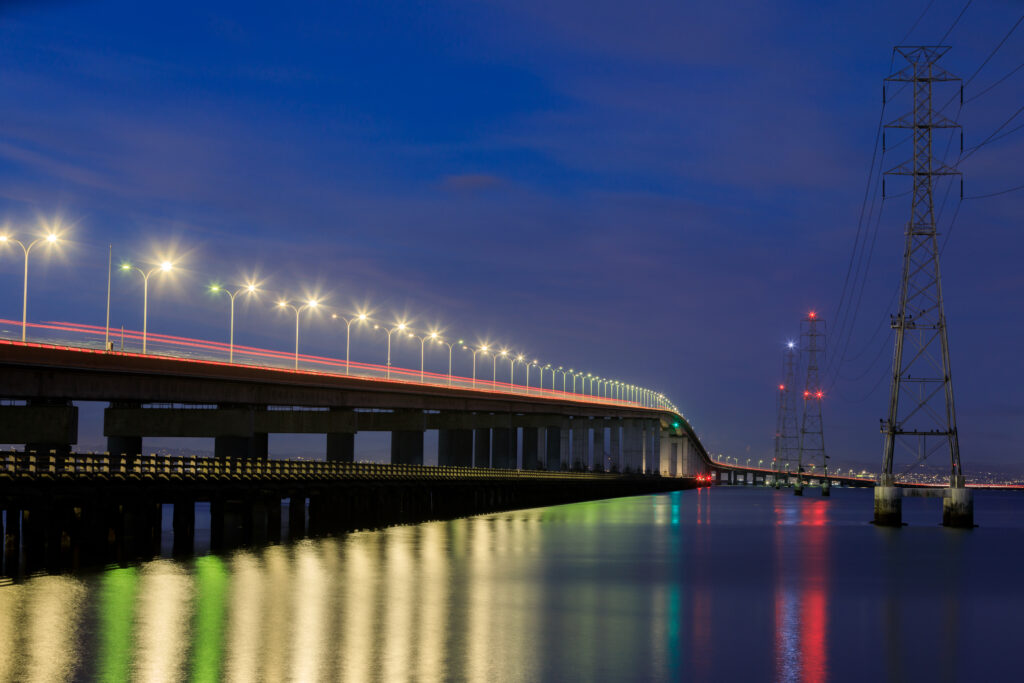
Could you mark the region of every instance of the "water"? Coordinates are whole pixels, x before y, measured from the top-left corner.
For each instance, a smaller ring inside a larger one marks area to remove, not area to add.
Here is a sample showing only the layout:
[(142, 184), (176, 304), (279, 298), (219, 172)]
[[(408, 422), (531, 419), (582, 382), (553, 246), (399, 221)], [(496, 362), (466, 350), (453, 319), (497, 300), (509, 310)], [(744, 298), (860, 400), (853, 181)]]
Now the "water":
[(834, 490), (832, 499), (761, 488), (718, 488), (527, 510), (368, 532), (178, 562), (167, 559), (80, 576), (43, 576), (0, 588), (0, 681), (110, 680), (588, 681), (671, 680), (718, 681), (1006, 680), (1019, 678), (1020, 619), (1024, 611), (1021, 562), (1024, 557), (1024, 496), (1014, 492), (979, 492), (975, 503), (979, 529), (962, 531), (941, 528), (939, 499), (905, 500), (906, 528), (884, 530), (865, 523), (871, 514), (871, 490)]

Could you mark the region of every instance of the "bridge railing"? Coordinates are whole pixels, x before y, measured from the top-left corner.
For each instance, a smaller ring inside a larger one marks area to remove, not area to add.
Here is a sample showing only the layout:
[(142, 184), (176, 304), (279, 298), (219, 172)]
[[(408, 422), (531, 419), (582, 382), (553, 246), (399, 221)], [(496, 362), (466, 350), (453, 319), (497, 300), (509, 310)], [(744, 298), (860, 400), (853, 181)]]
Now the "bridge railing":
[(522, 470), (443, 466), (290, 460), (237, 459), (196, 456), (82, 454), (45, 454), (30, 452), (0, 452), (0, 479), (23, 481), (68, 480), (184, 480), (197, 482), (262, 481), (303, 481), (401, 480), (540, 479), (585, 480), (634, 477), (640, 475), (562, 471)]

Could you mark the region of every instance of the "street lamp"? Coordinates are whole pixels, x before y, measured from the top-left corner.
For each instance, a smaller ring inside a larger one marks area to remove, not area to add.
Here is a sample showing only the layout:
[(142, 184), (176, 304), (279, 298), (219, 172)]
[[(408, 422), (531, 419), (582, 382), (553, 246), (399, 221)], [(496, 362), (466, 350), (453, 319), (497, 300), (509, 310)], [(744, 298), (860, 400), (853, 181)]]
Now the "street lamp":
[(340, 317), (336, 314), (332, 314), (332, 319), (338, 319), (346, 322), (346, 345), (345, 368), (345, 375), (350, 374), (349, 356), (350, 350), (350, 342), (351, 326), (353, 322), (365, 323), (369, 320), (368, 316), (365, 312), (361, 312), (354, 316), (349, 318)]
[(576, 381), (577, 377), (585, 377), (585, 372), (573, 373), (572, 393), (576, 394)]
[(529, 370), (529, 362), (524, 360), (524, 354), (519, 354), (510, 358), (510, 391), (514, 391), (514, 367), (516, 362), (522, 362), (526, 368), (528, 374)]
[(282, 309), (289, 308), (295, 312), (295, 347), (294, 366), (296, 370), (298, 369), (299, 351), (299, 329), (300, 315), (302, 311), (307, 309), (314, 310), (319, 306), (320, 300), (313, 298), (309, 298), (302, 304), (297, 307), (286, 300), (282, 299), (277, 302), (277, 307)]
[(437, 343), (448, 347), (449, 351), (448, 362), (448, 383), (450, 387), (452, 383), (452, 357), (453, 347), (457, 345), (462, 345), (465, 343), (460, 339), (452, 343), (445, 341), (443, 338), (437, 337)]
[(230, 302), (229, 351), (229, 362), (233, 363), (233, 345), (234, 329), (235, 299), (238, 294), (242, 293), (249, 295), (256, 293), (258, 290), (255, 284), (250, 283), (244, 287), (231, 291), (222, 287), (216, 283), (211, 285), (210, 290), (214, 293), (225, 292), (229, 296)]
[(568, 370), (564, 370), (562, 366), (559, 366), (558, 370), (561, 374), (563, 378), (563, 387), (562, 391), (565, 392), (566, 386), (566, 376), (573, 371), (571, 368)]
[(529, 394), (530, 366), (538, 366), (539, 361), (535, 359), (530, 363), (526, 363), (526, 393)]
[(421, 359), (420, 378), (420, 382), (424, 383), (424, 369), (425, 345), (427, 340), (434, 341), (438, 340), (439, 334), (435, 331), (433, 331), (428, 334), (423, 336), (411, 335), (412, 337), (417, 338), (421, 341)]
[(144, 302), (143, 319), (142, 342), (142, 352), (144, 355), (147, 351), (148, 304), (148, 281), (150, 276), (154, 273), (163, 273), (170, 272), (173, 268), (173, 263), (169, 261), (165, 260), (147, 272), (138, 267), (126, 262), (121, 265), (121, 271), (128, 271), (135, 270), (142, 276), (144, 285)]
[(476, 355), (479, 353), (488, 353), (489, 349), (489, 344), (482, 344), (478, 349), (473, 349), (468, 346), (463, 346), (464, 349), (471, 350), (472, 354), (472, 386), (476, 387), (476, 380), (475, 376), (476, 368)]
[(508, 349), (502, 349), (500, 353), (492, 354), (492, 390), (496, 390), (496, 364), (498, 356), (504, 357), (508, 355)]
[(22, 342), (26, 342), (27, 314), (28, 270), (30, 250), (37, 244), (52, 245), (58, 243), (59, 237), (55, 232), (51, 232), (46, 235), (38, 238), (26, 245), (20, 241), (6, 234), (0, 235), (0, 244), (16, 244), (21, 247), (24, 253), (23, 307), (22, 324)]
[[(395, 332), (406, 332), (408, 326), (406, 322), (402, 321), (396, 323), (395, 327), (386, 330), (387, 340), (386, 371), (386, 378), (390, 379), (391, 357), (391, 335)], [(379, 326), (375, 326), (376, 330)]]

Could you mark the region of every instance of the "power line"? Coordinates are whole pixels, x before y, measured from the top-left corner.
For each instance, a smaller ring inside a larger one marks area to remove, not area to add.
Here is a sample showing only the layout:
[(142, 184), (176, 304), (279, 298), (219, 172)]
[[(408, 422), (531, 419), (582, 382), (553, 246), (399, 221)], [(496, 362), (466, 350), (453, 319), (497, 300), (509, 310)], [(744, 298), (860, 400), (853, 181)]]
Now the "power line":
[(987, 194), (979, 195), (975, 195), (964, 197), (964, 200), (989, 198), (1022, 190), (1024, 190), (1024, 185), (1018, 186)]
[(930, 0), (925, 8), (911, 27), (903, 37), (900, 41), (900, 44), (904, 43), (910, 36), (917, 27), (921, 21), (928, 12), (934, 3), (934, 0)]
[(974, 0), (968, 0), (964, 7), (956, 18), (939, 41), (939, 45), (943, 43), (959, 22), (962, 17), (966, 11), (970, 6)]
[(991, 90), (1012, 76), (1018, 71), (1024, 68), (1024, 62), (1018, 65), (1018, 66), (988, 87), (971, 97), (965, 100), (965, 105), (977, 99)]

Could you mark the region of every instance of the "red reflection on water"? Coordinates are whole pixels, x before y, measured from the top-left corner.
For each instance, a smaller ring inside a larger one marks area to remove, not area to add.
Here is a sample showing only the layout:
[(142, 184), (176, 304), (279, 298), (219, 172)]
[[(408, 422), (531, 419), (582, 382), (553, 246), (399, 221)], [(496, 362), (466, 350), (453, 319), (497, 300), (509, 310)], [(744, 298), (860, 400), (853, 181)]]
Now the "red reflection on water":
[(827, 680), (828, 664), (828, 629), (827, 542), (828, 504), (824, 501), (801, 501), (789, 506), (784, 504), (774, 506), (775, 520), (774, 532), (775, 568), (776, 583), (774, 597), (776, 680), (820, 683)]

